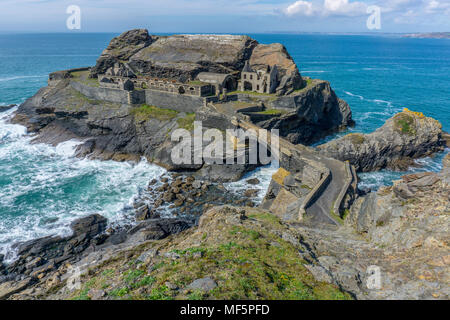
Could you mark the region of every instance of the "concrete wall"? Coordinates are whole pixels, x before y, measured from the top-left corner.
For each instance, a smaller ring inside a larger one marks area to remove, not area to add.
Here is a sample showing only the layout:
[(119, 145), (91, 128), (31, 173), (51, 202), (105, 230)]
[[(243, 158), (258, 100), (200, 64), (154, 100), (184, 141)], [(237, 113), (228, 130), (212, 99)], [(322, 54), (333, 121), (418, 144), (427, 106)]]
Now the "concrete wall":
[(111, 102), (127, 104), (128, 102), (128, 94), (126, 91), (117, 89), (110, 88), (106, 88), (94, 87), (88, 86), (76, 81), (71, 81), (70, 85), (75, 89), (87, 97), (91, 99), (98, 100), (103, 100)]
[(155, 90), (140, 90), (130, 91), (130, 98), (127, 91), (112, 88), (94, 87), (88, 86), (76, 81), (72, 81), (70, 84), (73, 88), (81, 93), (90, 99), (107, 101), (116, 103), (127, 104), (144, 104), (153, 105), (162, 108), (166, 108), (182, 112), (195, 112), (204, 105), (204, 98), (195, 96), (183, 95)]
[(177, 94), (147, 89), (149, 90), (145, 90), (145, 96), (146, 104), (156, 106), (162, 108), (166, 108), (175, 110), (181, 112), (194, 112), (203, 106), (204, 98), (195, 96)]

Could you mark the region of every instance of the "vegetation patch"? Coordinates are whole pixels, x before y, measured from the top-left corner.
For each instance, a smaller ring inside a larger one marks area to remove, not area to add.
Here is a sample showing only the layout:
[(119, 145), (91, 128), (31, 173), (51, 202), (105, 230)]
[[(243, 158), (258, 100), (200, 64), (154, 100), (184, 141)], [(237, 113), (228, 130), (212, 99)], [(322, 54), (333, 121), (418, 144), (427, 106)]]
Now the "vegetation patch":
[(410, 114), (407, 112), (402, 112), (394, 116), (394, 125), (396, 130), (400, 133), (404, 134), (411, 135), (411, 136), (416, 134), (416, 128), (414, 115)]
[(185, 117), (177, 119), (178, 126), (189, 131), (191, 131), (194, 129), (195, 113), (188, 113)]
[(142, 106), (132, 109), (131, 112), (134, 116), (136, 121), (140, 122), (147, 121), (153, 118), (159, 120), (166, 121), (174, 119), (178, 115), (177, 111), (170, 109), (159, 108), (155, 106), (146, 105), (142, 105)]
[(98, 79), (93, 78), (89, 78), (89, 71), (87, 70), (83, 71), (79, 71), (71, 72), (72, 80), (77, 81), (85, 85), (93, 87), (100, 87)]
[[(305, 267), (296, 247), (279, 235), (287, 229), (276, 216), (264, 211), (249, 211), (247, 217), (242, 224), (219, 223), (198, 234), (188, 233), (186, 237), (176, 240), (167, 239), (157, 243), (152, 243), (130, 252), (125, 253), (98, 269), (92, 276), (95, 281), (89, 281), (89, 285), (76, 294), (86, 298), (89, 288), (97, 288), (102, 285), (108, 297), (114, 299), (162, 300), (181, 299), (197, 300), (208, 299), (279, 299), (302, 300), (331, 299), (351, 299), (349, 295), (333, 285), (317, 281)], [(187, 287), (195, 280), (207, 277), (213, 278), (218, 286), (208, 292)], [(160, 253), (150, 261), (143, 263), (135, 263), (137, 256), (156, 245)], [(109, 270), (117, 270), (114, 274)]]
[(287, 112), (286, 110), (272, 109), (268, 109), (260, 112), (258, 112), (258, 114), (271, 115), (279, 115), (286, 114)]
[(350, 140), (350, 142), (354, 145), (359, 145), (363, 144), (365, 140), (365, 136), (363, 134), (359, 133), (351, 133), (346, 136), (346, 139)]

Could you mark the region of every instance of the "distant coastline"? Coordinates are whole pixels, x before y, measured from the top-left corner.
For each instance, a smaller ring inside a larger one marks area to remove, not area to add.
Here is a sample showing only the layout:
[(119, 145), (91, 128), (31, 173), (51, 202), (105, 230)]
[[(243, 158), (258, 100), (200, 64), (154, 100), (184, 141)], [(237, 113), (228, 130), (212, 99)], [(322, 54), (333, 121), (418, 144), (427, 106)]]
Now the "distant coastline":
[(450, 32), (434, 32), (432, 33), (419, 33), (407, 34), (402, 37), (411, 38), (430, 39), (450, 39)]

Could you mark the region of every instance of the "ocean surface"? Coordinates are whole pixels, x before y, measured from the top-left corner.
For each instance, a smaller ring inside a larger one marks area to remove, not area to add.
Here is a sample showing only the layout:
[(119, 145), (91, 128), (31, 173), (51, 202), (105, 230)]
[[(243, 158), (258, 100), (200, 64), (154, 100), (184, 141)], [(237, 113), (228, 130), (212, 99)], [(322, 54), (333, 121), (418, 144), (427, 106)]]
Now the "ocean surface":
[[(15, 242), (53, 234), (68, 234), (68, 224), (78, 217), (93, 213), (99, 213), (108, 217), (113, 224), (127, 223), (131, 219), (133, 199), (146, 187), (149, 180), (164, 173), (163, 169), (143, 161), (135, 165), (125, 163), (105, 162), (73, 158), (74, 147), (81, 142), (69, 141), (54, 147), (41, 144), (30, 144), (31, 136), (27, 135), (25, 128), (7, 123), (14, 109), (0, 114), (0, 254), (6, 254), (9, 259), (13, 258), (10, 247)], [(385, 120), (406, 107), (438, 119), (446, 131), (450, 131), (450, 40), (440, 39), (412, 39), (389, 36), (290, 35), (264, 34), (249, 35), (263, 43), (280, 42), (286, 46), (289, 52), (298, 65), (302, 75), (328, 80), (338, 95), (350, 104), (357, 125), (348, 131), (368, 133), (381, 126)], [(94, 65), (97, 58), (115, 34), (0, 34), (0, 105), (20, 104), (46, 84), (48, 73), (58, 70)], [(361, 186), (373, 188), (389, 184), (405, 172), (384, 171), (360, 175)], [(439, 171), (443, 154), (430, 158), (418, 160), (422, 168), (411, 168), (411, 171)], [(246, 177), (259, 177), (262, 182), (258, 188), (267, 188), (273, 168), (262, 168)], [(239, 192), (248, 187), (244, 181), (225, 185), (231, 192)], [(324, 141), (332, 139), (336, 136), (327, 137)]]

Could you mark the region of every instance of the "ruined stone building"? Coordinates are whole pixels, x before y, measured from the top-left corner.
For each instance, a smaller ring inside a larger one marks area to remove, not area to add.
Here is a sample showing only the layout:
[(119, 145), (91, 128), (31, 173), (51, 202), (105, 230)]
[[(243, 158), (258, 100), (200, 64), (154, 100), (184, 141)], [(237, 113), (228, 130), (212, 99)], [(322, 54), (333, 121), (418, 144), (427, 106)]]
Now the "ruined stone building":
[(241, 91), (251, 91), (261, 93), (265, 93), (269, 94), (274, 93), (278, 85), (278, 69), (276, 65), (272, 67), (268, 65), (265, 70), (253, 70), (250, 66), (247, 60), (241, 73), (240, 88)]

